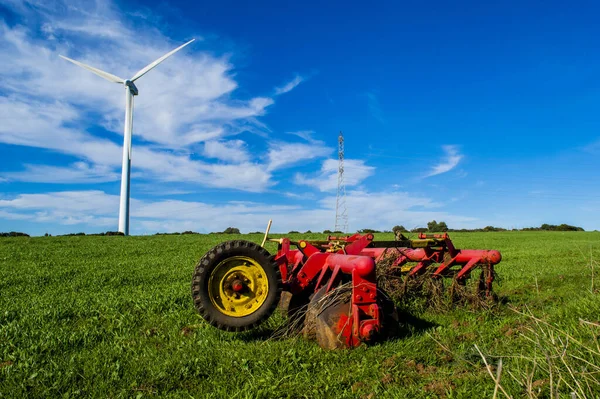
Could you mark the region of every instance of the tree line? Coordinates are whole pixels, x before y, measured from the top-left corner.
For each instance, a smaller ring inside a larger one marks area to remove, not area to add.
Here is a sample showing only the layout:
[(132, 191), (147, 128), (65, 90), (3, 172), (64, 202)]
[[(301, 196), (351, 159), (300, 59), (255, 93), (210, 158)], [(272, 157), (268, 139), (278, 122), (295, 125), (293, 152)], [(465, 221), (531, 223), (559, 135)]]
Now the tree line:
[[(401, 225), (396, 225), (390, 230), (381, 230), (365, 228), (356, 232), (361, 234), (376, 233), (393, 233), (397, 235), (404, 233), (428, 233), (451, 232), (491, 232), (514, 231), (586, 231), (581, 227), (564, 224), (557, 225), (543, 224), (538, 227), (527, 227), (520, 229), (507, 229), (499, 227), (490, 226), (486, 226), (482, 228), (466, 229), (453, 229), (449, 228), (446, 222), (433, 220), (427, 223), (427, 227), (417, 227), (410, 230)], [(83, 232), (66, 234), (57, 236), (112, 236), (123, 235), (123, 233), (114, 231), (108, 231), (106, 232), (87, 234)], [(25, 233), (11, 231), (13, 232), (0, 232), (0, 237), (30, 237)], [(238, 228), (234, 227), (229, 227), (220, 232), (212, 232), (208, 234), (242, 234)], [(185, 231), (183, 232), (161, 233), (159, 232), (154, 235), (177, 235), (202, 234), (194, 231)], [(345, 235), (348, 234), (340, 231), (334, 231), (325, 229), (322, 234), (333, 235)], [(306, 230), (303, 234), (321, 234), (320, 232)], [(299, 231), (292, 230), (287, 234), (302, 234)], [(247, 233), (250, 234), (264, 234), (264, 232), (258, 231)], [(44, 236), (51, 236), (47, 232)]]

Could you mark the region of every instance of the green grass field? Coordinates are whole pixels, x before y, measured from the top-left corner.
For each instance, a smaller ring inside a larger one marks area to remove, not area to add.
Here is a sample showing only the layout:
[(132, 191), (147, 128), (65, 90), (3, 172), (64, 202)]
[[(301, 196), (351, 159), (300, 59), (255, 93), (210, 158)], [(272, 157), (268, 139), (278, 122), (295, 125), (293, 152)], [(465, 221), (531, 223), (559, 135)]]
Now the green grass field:
[[(600, 360), (600, 294), (591, 292), (593, 267), (600, 258), (600, 233), (522, 232), (452, 234), (455, 243), (459, 248), (499, 249), (504, 257), (496, 269), (501, 279), (495, 290), (508, 301), (494, 309), (476, 311), (463, 307), (444, 313), (415, 310), (405, 326), (403, 337), (377, 345), (350, 350), (328, 352), (301, 338), (277, 339), (270, 337), (285, 321), (277, 314), (257, 331), (235, 334), (221, 332), (205, 324), (194, 309), (190, 293), (191, 274), (198, 259), (212, 246), (227, 239), (247, 239), (260, 243), (260, 235), (201, 235), (129, 237), (49, 237), (0, 239), (0, 397), (148, 397), (152, 396), (210, 398), (364, 398), (493, 397), (495, 385), (475, 344), (492, 366), (493, 375), (501, 358), (502, 370), (498, 397), (533, 397), (572, 397), (600, 397)], [(391, 239), (391, 235), (377, 235), (378, 239)], [(305, 238), (324, 238), (316, 234)]]

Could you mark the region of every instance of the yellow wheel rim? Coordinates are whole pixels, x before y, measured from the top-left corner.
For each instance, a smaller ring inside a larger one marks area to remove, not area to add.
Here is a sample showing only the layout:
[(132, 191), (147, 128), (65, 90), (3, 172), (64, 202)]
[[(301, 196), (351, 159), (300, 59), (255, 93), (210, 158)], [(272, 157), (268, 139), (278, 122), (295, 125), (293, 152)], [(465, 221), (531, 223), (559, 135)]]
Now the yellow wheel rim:
[(209, 298), (213, 305), (223, 314), (234, 317), (242, 317), (250, 315), (259, 309), (265, 301), (268, 293), (269, 287), (268, 279), (262, 266), (252, 258), (241, 256), (235, 256), (226, 259), (218, 264), (214, 269), (209, 277), (208, 286)]

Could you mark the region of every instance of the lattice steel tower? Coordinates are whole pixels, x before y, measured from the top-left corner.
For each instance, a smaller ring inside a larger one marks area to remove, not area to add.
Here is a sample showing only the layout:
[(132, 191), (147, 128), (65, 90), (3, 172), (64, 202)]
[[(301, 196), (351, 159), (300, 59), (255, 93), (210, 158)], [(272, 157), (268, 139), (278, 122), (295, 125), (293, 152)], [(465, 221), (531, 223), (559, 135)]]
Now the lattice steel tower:
[(344, 140), (343, 133), (340, 131), (338, 139), (338, 155), (339, 159), (338, 176), (337, 198), (336, 203), (336, 215), (334, 231), (340, 231), (344, 233), (348, 233), (348, 218), (346, 206), (346, 193), (344, 179)]

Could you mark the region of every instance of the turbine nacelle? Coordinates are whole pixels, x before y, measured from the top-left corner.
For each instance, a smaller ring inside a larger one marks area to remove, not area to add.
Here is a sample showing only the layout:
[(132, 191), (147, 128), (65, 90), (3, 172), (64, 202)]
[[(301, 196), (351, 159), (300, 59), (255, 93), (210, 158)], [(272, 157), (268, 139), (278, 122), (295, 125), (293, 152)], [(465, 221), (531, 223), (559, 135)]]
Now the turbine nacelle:
[(129, 90), (134, 96), (139, 94), (138, 88), (136, 86), (132, 80), (126, 80), (124, 83), (125, 86), (129, 88)]

